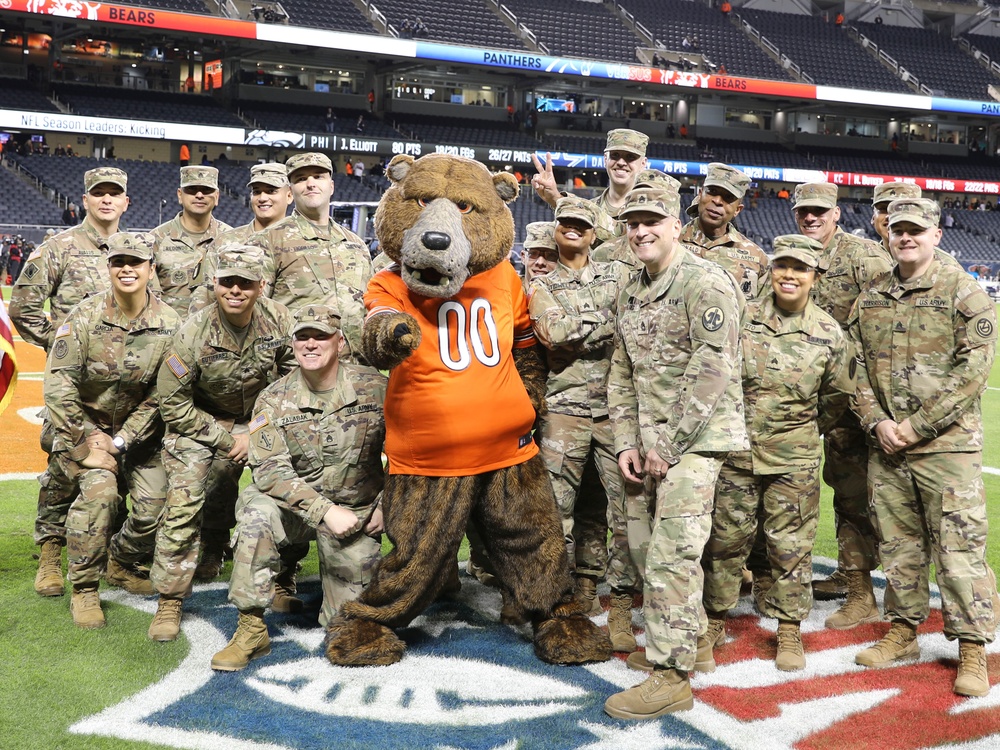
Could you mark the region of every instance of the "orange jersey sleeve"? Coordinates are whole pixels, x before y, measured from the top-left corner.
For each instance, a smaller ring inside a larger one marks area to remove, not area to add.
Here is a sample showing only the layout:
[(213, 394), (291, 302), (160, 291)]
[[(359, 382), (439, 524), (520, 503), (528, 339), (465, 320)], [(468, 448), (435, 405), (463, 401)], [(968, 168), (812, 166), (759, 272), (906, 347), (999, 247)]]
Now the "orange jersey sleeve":
[(535, 414), (513, 361), (512, 349), (535, 343), (520, 278), (507, 262), (469, 278), (459, 294), (449, 299), (424, 297), (410, 292), (395, 268), (386, 269), (372, 278), (364, 299), (370, 316), (392, 311), (407, 312), (417, 320), (423, 337), (419, 348), (390, 373), (385, 405), (386, 449), (391, 473), (442, 476), (471, 475), (515, 465), (533, 457), (538, 451), (531, 435)]

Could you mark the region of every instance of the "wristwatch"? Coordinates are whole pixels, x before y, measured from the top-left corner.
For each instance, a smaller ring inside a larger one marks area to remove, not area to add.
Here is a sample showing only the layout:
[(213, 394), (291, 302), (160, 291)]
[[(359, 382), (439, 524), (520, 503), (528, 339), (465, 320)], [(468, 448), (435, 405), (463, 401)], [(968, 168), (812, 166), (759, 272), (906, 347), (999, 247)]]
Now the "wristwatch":
[(115, 448), (122, 454), (125, 450), (126, 443), (124, 439), (120, 436), (115, 436), (112, 441)]

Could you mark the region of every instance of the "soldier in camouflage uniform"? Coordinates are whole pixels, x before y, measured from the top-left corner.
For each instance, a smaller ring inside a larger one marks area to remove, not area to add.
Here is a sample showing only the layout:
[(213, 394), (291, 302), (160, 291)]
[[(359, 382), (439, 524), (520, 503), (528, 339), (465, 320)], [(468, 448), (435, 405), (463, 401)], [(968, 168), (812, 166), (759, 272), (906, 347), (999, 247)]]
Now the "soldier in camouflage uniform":
[[(629, 553), (623, 483), (617, 465), (607, 403), (607, 377), (610, 361), (617, 296), (628, 277), (625, 265), (592, 263), (588, 256), (599, 214), (595, 203), (570, 195), (557, 203), (554, 237), (561, 258), (552, 272), (533, 278), (529, 286), (529, 312), (536, 335), (545, 348), (549, 373), (546, 389), (547, 412), (540, 424), (541, 452), (549, 472), (560, 513), (571, 567), (575, 569), (581, 596), (590, 606), (589, 615), (603, 612), (596, 594), (597, 581), (607, 573), (612, 592), (608, 629), (614, 650), (632, 652), (637, 647), (632, 629), (632, 595), (638, 588), (641, 578)], [(580, 493), (585, 466), (590, 459), (596, 464), (601, 492)], [(608, 525), (615, 531), (609, 556)]]
[(295, 313), (292, 345), (300, 368), (268, 387), (260, 396), (250, 428), (250, 459), (254, 480), (240, 495), (229, 598), (239, 610), (237, 631), (227, 646), (213, 657), (211, 665), (215, 670), (234, 671), (244, 668), (250, 660), (271, 652), (263, 611), (272, 603), (283, 549), (316, 539), (324, 597), (319, 621), (325, 628), (343, 602), (354, 599), (371, 579), (371, 572), (379, 558), (382, 515), (378, 502), (385, 478), (381, 458), (384, 440), (383, 408), (387, 379), (372, 369), (338, 361), (343, 346), (339, 314), (331, 307), (310, 304)]
[[(106, 566), (138, 579), (133, 566), (148, 559), (153, 550), (156, 528), (165, 500), (166, 479), (160, 453), (163, 425), (157, 407), (153, 380), (179, 322), (177, 314), (146, 289), (151, 276), (154, 241), (151, 235), (114, 234), (105, 245), (112, 290), (81, 302), (58, 328), (47, 362), (44, 394), (56, 435), (49, 470), (61, 481), (80, 490), (68, 511), (66, 525), (70, 581), (73, 586), (71, 612), (76, 626), (95, 629), (105, 625), (97, 586)], [(132, 501), (131, 515), (108, 546), (107, 535), (119, 499), (117, 473), (125, 478)]]
[(644, 188), (633, 190), (619, 216), (626, 222), (631, 248), (645, 269), (630, 280), (619, 297), (614, 351), (608, 383), (608, 400), (620, 470), (627, 481), (647, 484), (645, 536), (638, 520), (629, 524), (629, 545), (634, 551), (648, 546), (643, 567), (647, 647), (645, 656), (636, 651), (628, 659), (650, 664), (654, 671), (644, 683), (607, 699), (604, 711), (618, 718), (651, 718), (693, 706), (688, 673), (695, 667), (697, 636), (706, 627), (702, 604), (703, 574), (699, 562), (709, 535), (716, 480), (727, 452), (749, 449), (743, 413), (739, 345), (739, 305), (731, 278), (715, 264), (698, 258), (677, 243), (681, 227), (679, 196), (673, 192)]
[(250, 170), (250, 179), (247, 186), (250, 191), (249, 204), (255, 217), (248, 223), (221, 233), (205, 256), (201, 276), (204, 282), (193, 294), (189, 310), (190, 315), (215, 302), (214, 291), (215, 273), (219, 249), (230, 244), (245, 245), (250, 237), (285, 218), (288, 206), (293, 202), (284, 164), (277, 163), (254, 164)]
[[(838, 543), (838, 573), (830, 589), (835, 592), (838, 578), (844, 579), (847, 589), (847, 598), (844, 604), (824, 621), (827, 628), (846, 629), (881, 619), (873, 592), (870, 573), (877, 566), (876, 551), (877, 540), (868, 508), (867, 485), (868, 445), (855, 416), (848, 412), (824, 437), (825, 459), (822, 478), (834, 491), (833, 507), (835, 511)], [(875, 269), (884, 268), (885, 254), (877, 243), (846, 233), (839, 228), (840, 209), (837, 205), (837, 185), (825, 182), (799, 184), (795, 189), (793, 211), (800, 233), (818, 241), (823, 247), (819, 257), (819, 278), (813, 289), (813, 299), (819, 307), (836, 319), (845, 332), (850, 311), (861, 290), (870, 280)], [(816, 582), (813, 591), (821, 596), (836, 596), (824, 592), (824, 582)]]
[(738, 287), (748, 301), (762, 293), (766, 293), (770, 288), (767, 272), (769, 261), (766, 254), (754, 243), (736, 229), (732, 222), (743, 209), (742, 201), (750, 184), (750, 178), (744, 173), (726, 164), (714, 162), (709, 164), (701, 192), (686, 212), (693, 219), (682, 228), (680, 240), (693, 248), (695, 253), (704, 259), (716, 262), (734, 278)]
[(763, 601), (763, 614), (778, 619), (776, 667), (786, 672), (805, 668), (799, 624), (812, 610), (811, 555), (819, 515), (821, 434), (836, 423), (848, 406), (853, 391), (852, 350), (838, 323), (809, 299), (815, 280), (819, 243), (800, 234), (775, 237), (770, 279), (772, 293), (749, 303), (741, 336), (743, 394), (751, 451), (730, 453), (722, 469), (716, 489), (712, 529), (702, 562), (705, 572), (704, 603), (708, 619), (708, 633), (699, 639), (697, 670), (714, 671), (713, 647), (725, 639), (725, 613), (737, 604), (741, 581), (740, 569), (755, 539), (760, 516), (766, 541), (766, 557), (773, 583)]
[(188, 316), (192, 295), (202, 282), (202, 267), (206, 254), (216, 245), (217, 237), (232, 228), (212, 216), (219, 199), (218, 169), (208, 166), (186, 166), (180, 168), (180, 186), (177, 191), (177, 198), (182, 210), (172, 219), (151, 231), (157, 242), (156, 261), (157, 273), (164, 300), (184, 319)]
[[(246, 463), (249, 439), (247, 428), (259, 392), (294, 367), (288, 332), (292, 324), (286, 307), (262, 297), (262, 251), (256, 247), (229, 245), (219, 253), (215, 286), (215, 304), (190, 317), (177, 332), (157, 378), (157, 393), (162, 416), (167, 426), (163, 452), (168, 481), (166, 511), (157, 534), (151, 580), (160, 596), (158, 609), (148, 630), (151, 640), (174, 641), (179, 633), (182, 600), (190, 594), (203, 536), (213, 533), (228, 542), (228, 530), (235, 525), (235, 507), (240, 476)], [(213, 501), (226, 507), (203, 520), (203, 509), (210, 486), (216, 496)], [(294, 595), (294, 567), (284, 581), (285, 603)], [(226, 480), (208, 483), (213, 474)], [(220, 520), (229, 524), (218, 528)]]
[[(595, 247), (591, 254), (592, 260), (599, 262), (619, 261), (627, 265), (631, 273), (642, 268), (642, 265), (631, 250), (628, 239), (624, 232), (620, 233)], [(655, 169), (644, 169), (637, 174), (634, 187), (658, 188), (672, 192), (679, 192), (681, 183), (673, 177)]]
[[(101, 248), (106, 239), (117, 232), (120, 218), (129, 205), (126, 173), (119, 168), (101, 167), (85, 172), (82, 203), (88, 214), (82, 223), (55, 236), (49, 236), (28, 258), (12, 291), (9, 313), (23, 339), (49, 351), (57, 330), (70, 311), (83, 300), (106, 291), (110, 286), (106, 255)], [(65, 544), (65, 523), (66, 513), (73, 499), (69, 484), (59, 484), (49, 470), (41, 475), (38, 508), (35, 524), (35, 543), (42, 546), (34, 590), (42, 596), (58, 596), (64, 593), (60, 550)], [(50, 454), (53, 435), (51, 422), (45, 419), (41, 437), (43, 450)], [(48, 301), (50, 315), (46, 317), (45, 306)]]
[(250, 243), (266, 250), (265, 294), (294, 312), (307, 304), (330, 304), (342, 314), (342, 330), (346, 343), (343, 357), (346, 361), (364, 363), (361, 351), (361, 330), (364, 319), (363, 296), (372, 274), (369, 251), (361, 238), (333, 221), (330, 214), (330, 203), (334, 188), (331, 161), (321, 153), (303, 153), (290, 157), (286, 164), (295, 206), (293, 214), (251, 237)]
[(890, 247), (897, 262), (893, 271), (878, 276), (859, 296), (850, 321), (850, 335), (857, 352), (857, 391), (852, 405), (865, 432), (873, 437), (868, 477), (872, 508), (880, 532), (880, 555), (887, 582), (884, 609), (893, 626), (880, 642), (856, 655), (857, 664), (877, 668), (920, 656), (915, 630), (929, 613), (928, 575), (931, 562), (935, 564), (946, 638), (959, 640), (959, 666), (953, 690), (963, 696), (985, 696), (990, 690), (985, 648), (995, 637), (995, 581), (984, 559), (988, 525), (982, 471), (983, 426), (980, 403), (994, 359), (997, 335), (995, 304), (970, 275), (938, 259), (934, 250), (941, 238), (939, 206), (927, 199), (899, 199), (889, 204)]
[[(872, 279), (879, 274), (891, 270), (895, 264), (890, 251), (889, 240), (888, 215), (888, 206), (890, 202), (901, 198), (918, 199), (922, 197), (922, 191), (920, 187), (914, 184), (896, 181), (882, 183), (874, 188), (872, 204), (873, 208), (872, 225), (881, 239), (881, 246), (884, 252), (883, 257), (883, 263), (872, 262), (868, 267), (869, 273), (867, 278)], [(942, 263), (962, 268), (961, 264), (950, 254), (937, 247), (934, 253)]]
[(558, 248), (555, 242), (555, 223), (551, 221), (529, 223), (526, 227), (526, 236), (523, 244), (522, 261), (525, 270), (524, 275), (526, 292), (531, 281), (534, 277), (546, 274), (555, 269), (558, 262)]

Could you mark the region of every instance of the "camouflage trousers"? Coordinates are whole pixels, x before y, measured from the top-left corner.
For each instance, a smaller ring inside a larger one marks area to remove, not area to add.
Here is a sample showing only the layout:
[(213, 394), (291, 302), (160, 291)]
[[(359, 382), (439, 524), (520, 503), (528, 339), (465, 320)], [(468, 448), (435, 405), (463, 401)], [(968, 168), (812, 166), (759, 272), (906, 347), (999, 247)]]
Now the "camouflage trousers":
[[(128, 566), (148, 562), (153, 553), (156, 530), (164, 508), (166, 480), (159, 449), (159, 441), (151, 440), (149, 445), (136, 447), (118, 460), (118, 476), (107, 470), (82, 468), (61, 451), (50, 456), (49, 470), (59, 483), (72, 487), (75, 496), (66, 515), (66, 532), (69, 579), (75, 585), (96, 584), (104, 573), (109, 554), (121, 563)], [(121, 498), (119, 491), (119, 477), (124, 477), (131, 500), (131, 513), (109, 545), (108, 539)]]
[(711, 534), (702, 559), (705, 576), (703, 605), (708, 612), (723, 613), (737, 605), (741, 583), (741, 569), (758, 535), (758, 526), (762, 524), (769, 569), (774, 581), (765, 601), (763, 614), (780, 620), (804, 621), (812, 608), (812, 553), (819, 517), (819, 471), (817, 467), (773, 475), (754, 475), (752, 471), (724, 463), (717, 482)]
[(218, 451), (187, 437), (169, 431), (163, 441), (163, 458), (167, 479), (166, 506), (164, 517), (156, 536), (156, 550), (150, 577), (157, 592), (168, 597), (183, 598), (191, 594), (195, 569), (199, 561), (201, 532), (207, 493), (210, 487), (214, 493), (216, 505), (224, 507), (226, 516), (234, 518), (239, 479), (243, 471), (243, 466), (232, 462)]
[[(380, 558), (381, 546), (380, 539), (371, 537), (360, 531), (344, 539), (336, 539), (323, 524), (314, 529), (300, 516), (251, 484), (240, 495), (237, 512), (237, 524), (233, 539), (234, 557), (230, 586), (229, 600), (241, 611), (269, 606), (273, 598), (275, 577), (282, 572), (284, 552), (291, 546), (306, 545), (314, 538), (317, 542), (323, 598), (319, 622), (325, 627), (343, 603), (356, 598), (371, 579), (372, 571)], [(365, 522), (373, 511), (373, 505), (362, 508), (350, 508)]]
[[(638, 587), (640, 575), (629, 553), (624, 502), (624, 483), (614, 453), (614, 442), (610, 418), (596, 419), (549, 412), (544, 418), (540, 427), (542, 456), (547, 468), (560, 514), (569, 562), (578, 575), (605, 576), (613, 589), (631, 591)], [(587, 468), (592, 465), (596, 471), (598, 482)], [(608, 528), (612, 530), (611, 544), (608, 543)]]
[(648, 498), (650, 505), (656, 503), (649, 513), (651, 534), (649, 539), (644, 572), (644, 613), (646, 624), (646, 656), (652, 663), (689, 672), (695, 667), (698, 633), (706, 631), (707, 623), (703, 606), (703, 573), (700, 561), (710, 533), (716, 482), (723, 462), (721, 457), (693, 453), (682, 456), (680, 462), (670, 468), (665, 478), (655, 485), (655, 496)]
[(879, 551), (887, 582), (885, 613), (888, 619), (919, 625), (929, 614), (929, 566), (934, 563), (942, 601), (943, 631), (948, 640), (959, 638), (987, 644), (994, 640), (995, 626), (992, 598), (994, 593), (985, 558), (988, 527), (985, 490), (982, 479), (982, 456), (980, 452), (888, 455), (873, 448), (869, 468), (869, 483), (871, 502), (881, 541)]
[(856, 571), (871, 571), (877, 567), (877, 540), (868, 506), (867, 480), (869, 453), (867, 438), (853, 414), (847, 413), (824, 437), (825, 462), (823, 469), (823, 481), (834, 490), (833, 503), (838, 543), (838, 567), (843, 570)]

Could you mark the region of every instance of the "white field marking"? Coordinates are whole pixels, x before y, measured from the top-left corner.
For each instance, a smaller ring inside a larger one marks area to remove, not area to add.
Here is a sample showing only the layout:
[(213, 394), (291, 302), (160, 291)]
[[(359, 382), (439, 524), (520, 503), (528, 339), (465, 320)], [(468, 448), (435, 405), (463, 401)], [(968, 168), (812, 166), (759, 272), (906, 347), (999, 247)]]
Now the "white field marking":
[(37, 480), (39, 473), (23, 472), (21, 473), (12, 473), (0, 474), (0, 482), (7, 481), (20, 481)]
[(43, 420), (37, 416), (42, 407), (38, 406), (31, 406), (18, 409), (17, 413), (20, 418), (32, 425), (40, 426), (43, 424)]

